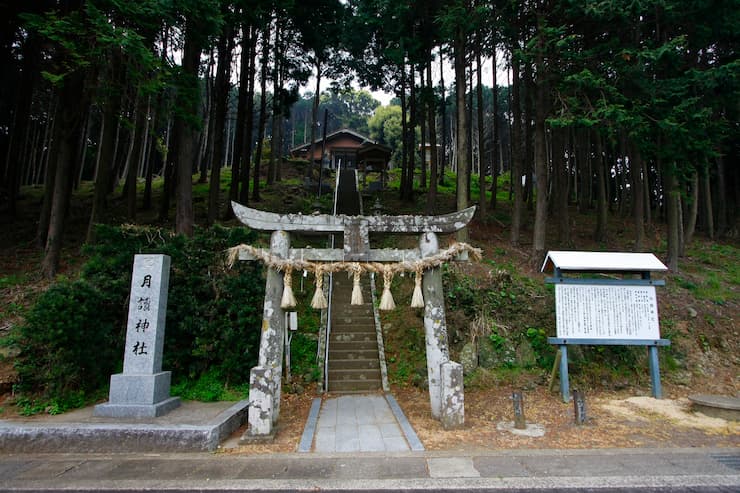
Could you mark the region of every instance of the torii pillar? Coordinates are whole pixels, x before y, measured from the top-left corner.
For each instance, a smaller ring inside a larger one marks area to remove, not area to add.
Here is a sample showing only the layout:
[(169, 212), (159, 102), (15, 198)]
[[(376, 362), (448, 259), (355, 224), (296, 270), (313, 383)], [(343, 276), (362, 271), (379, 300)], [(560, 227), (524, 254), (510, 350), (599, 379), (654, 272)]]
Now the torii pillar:
[[(241, 442), (273, 440), (280, 409), (282, 366), (284, 346), (285, 319), (284, 310), (280, 307), (284, 283), (282, 274), (273, 268), (269, 268), (267, 274), (260, 342), (258, 366), (252, 368), (250, 374), (249, 407), (248, 413), (249, 429), (242, 437)], [(272, 254), (284, 258), (288, 256), (290, 241), (289, 233), (281, 230), (272, 232), (270, 250)]]

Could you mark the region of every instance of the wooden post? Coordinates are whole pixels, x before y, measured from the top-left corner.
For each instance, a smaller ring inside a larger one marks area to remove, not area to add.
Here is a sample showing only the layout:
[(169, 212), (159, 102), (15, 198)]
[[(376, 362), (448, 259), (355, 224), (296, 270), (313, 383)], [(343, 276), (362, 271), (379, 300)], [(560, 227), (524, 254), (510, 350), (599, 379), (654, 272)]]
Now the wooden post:
[(553, 364), (549, 381), (549, 387), (548, 385), (549, 392), (553, 392), (555, 385), (555, 380), (558, 372), (558, 368), (561, 360), (562, 354), (559, 348), (556, 352), (555, 358)]

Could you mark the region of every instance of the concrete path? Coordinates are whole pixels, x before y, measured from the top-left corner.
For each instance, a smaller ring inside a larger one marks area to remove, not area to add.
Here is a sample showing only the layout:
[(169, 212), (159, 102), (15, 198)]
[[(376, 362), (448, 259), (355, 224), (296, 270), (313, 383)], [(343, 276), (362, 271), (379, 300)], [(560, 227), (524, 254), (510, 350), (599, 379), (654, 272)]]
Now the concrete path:
[[(319, 414), (311, 413), (301, 443), (300, 451), (309, 451), (312, 442), (314, 451), (328, 453), (339, 452), (402, 452), (412, 450), (423, 450), (421, 443), (392, 396), (388, 395), (372, 394), (368, 395), (344, 395), (323, 400)], [(316, 419), (315, 425), (311, 419)]]
[(394, 453), (236, 455), (204, 453), (162, 454), (0, 454), (0, 491), (238, 491), (319, 491), (348, 492), (355, 491), (494, 492), (552, 491), (565, 492), (702, 492), (735, 493), (740, 491), (740, 451), (733, 449), (599, 449), (593, 450), (528, 450), (464, 452), (416, 452)]

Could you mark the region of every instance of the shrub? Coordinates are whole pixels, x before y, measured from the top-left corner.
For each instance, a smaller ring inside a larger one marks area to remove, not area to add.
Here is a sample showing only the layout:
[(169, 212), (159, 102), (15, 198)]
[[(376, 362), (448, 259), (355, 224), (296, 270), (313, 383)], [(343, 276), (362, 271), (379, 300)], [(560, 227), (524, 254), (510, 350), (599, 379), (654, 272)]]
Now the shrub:
[(78, 400), (80, 391), (86, 394), (97, 390), (107, 382), (111, 373), (120, 365), (122, 329), (115, 316), (116, 310), (101, 291), (85, 280), (63, 281), (53, 286), (41, 295), (28, 314), (13, 342), (21, 349), (15, 363), (19, 378), (18, 389), (24, 392), (36, 391), (49, 398), (63, 403), (72, 399)]
[(243, 228), (222, 228), (198, 229), (190, 239), (159, 229), (127, 226), (119, 227), (101, 225), (96, 230), (96, 244), (86, 246), (85, 253), (90, 257), (83, 267), (80, 280), (59, 282), (41, 295), (13, 342), (21, 350), (16, 363), (21, 381), (20, 391), (38, 393), (50, 402), (79, 401), (80, 391), (88, 395), (108, 384), (110, 374), (121, 370), (123, 357), (133, 256), (138, 253), (159, 253), (171, 256), (171, 264), (163, 359), (163, 368), (173, 371), (174, 384), (184, 380), (198, 381), (208, 372), (209, 386), (216, 377), (224, 387), (248, 382), (250, 368), (256, 364), (260, 334), (264, 281), (261, 264), (240, 262), (231, 269), (226, 269), (224, 252), (228, 247), (252, 241), (255, 233)]

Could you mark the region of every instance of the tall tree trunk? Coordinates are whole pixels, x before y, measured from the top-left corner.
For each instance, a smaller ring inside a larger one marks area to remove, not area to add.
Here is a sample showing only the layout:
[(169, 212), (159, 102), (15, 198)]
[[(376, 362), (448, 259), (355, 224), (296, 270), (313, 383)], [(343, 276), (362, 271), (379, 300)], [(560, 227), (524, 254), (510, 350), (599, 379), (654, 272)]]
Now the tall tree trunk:
[(476, 81), (477, 85), (476, 94), (478, 129), (478, 140), (479, 184), (479, 216), (485, 224), (487, 221), (487, 199), (486, 195), (487, 189), (486, 179), (487, 175), (487, 168), (484, 149), (485, 147), (485, 132), (483, 102), (482, 67), (480, 38), (482, 35), (479, 30), (476, 37), (477, 41), (476, 46), (476, 63), (477, 67), (476, 74)]
[(580, 179), (580, 193), (578, 203), (578, 211), (582, 214), (587, 213), (590, 209), (593, 201), (592, 197), (593, 185), (593, 177), (591, 155), (590, 131), (579, 127), (575, 132), (574, 146), (575, 148), (576, 162)]
[(520, 65), (516, 54), (512, 53), (511, 69), (512, 71), (512, 84), (511, 88), (512, 102), (512, 153), (511, 190), (513, 197), (513, 203), (511, 221), (510, 242), (514, 247), (518, 247), (520, 240), (521, 220), (523, 204), (522, 175), (522, 162), (523, 158), (522, 151), (523, 138), (522, 131), (522, 117), (520, 95), (521, 90), (520, 73)]
[[(566, 129), (553, 129), (552, 132), (552, 165), (554, 181), (553, 202), (554, 200), (556, 214), (555, 214), (558, 227), (558, 244), (571, 248), (572, 247), (569, 208), (570, 186), (568, 160), (566, 160), (566, 141), (568, 134)], [(572, 158), (571, 151), (567, 154)]]
[(406, 79), (405, 56), (401, 64), (400, 96), (401, 108), (401, 137), (402, 145), (401, 172), (399, 190), (399, 199), (403, 201), (407, 198), (405, 196), (407, 175), (406, 170), (408, 166), (408, 155), (409, 151), (408, 140), (408, 100), (406, 94), (406, 87), (407, 83)]
[(523, 172), (525, 179), (523, 194), (523, 200), (527, 205), (527, 211), (533, 210), (534, 203), (532, 199), (533, 186), (534, 142), (534, 129), (532, 123), (535, 118), (533, 109), (534, 97), (536, 97), (536, 89), (533, 78), (532, 67), (530, 63), (524, 63), (523, 68), (523, 78), (521, 88), (524, 92), (523, 100), (524, 104), (523, 127), (524, 157), (523, 162)]
[(115, 139), (121, 107), (121, 62), (120, 51), (116, 50), (112, 54), (109, 61), (110, 94), (103, 102), (102, 137), (100, 141), (99, 160), (95, 181), (93, 201), (87, 233), (87, 243), (94, 242), (94, 225), (99, 221), (100, 215), (106, 208), (106, 200), (108, 195), (111, 171), (111, 164), (114, 158)]
[(59, 94), (60, 110), (57, 115), (60, 120), (56, 126), (57, 131), (55, 139), (58, 143), (56, 157), (54, 182), (44, 256), (41, 267), (42, 276), (50, 280), (56, 275), (59, 265), (64, 230), (71, 196), (75, 165), (78, 161), (78, 148), (77, 144), (82, 130), (84, 116), (86, 112), (84, 101), (85, 94), (84, 87), (84, 74), (78, 71), (67, 75)]
[(229, 82), (232, 56), (234, 45), (233, 27), (229, 22), (224, 28), (218, 43), (218, 62), (214, 87), (215, 99), (213, 146), (213, 160), (211, 164), (211, 172), (209, 186), (207, 225), (212, 225), (218, 217), (220, 197), (220, 181), (221, 169), (223, 165), (225, 145), (224, 130), (227, 115), (230, 86)]
[(546, 154), (545, 125), (546, 112), (545, 105), (545, 89), (546, 79), (544, 63), (544, 30), (542, 15), (538, 13), (538, 30), (535, 59), (537, 79), (534, 83), (535, 94), (534, 153), (535, 176), (537, 181), (536, 186), (536, 210), (533, 235), (533, 245), (532, 250), (534, 263), (539, 264), (544, 257), (545, 250), (548, 202), (547, 153)]
[(241, 175), (241, 187), (239, 199), (242, 204), (247, 204), (249, 200), (249, 186), (251, 161), (252, 157), (254, 122), (254, 99), (255, 77), (256, 69), (255, 64), (257, 37), (256, 28), (250, 26), (249, 30), (248, 71), (246, 81), (240, 82), (247, 85), (245, 120), (244, 149), (242, 158)]
[(421, 151), (420, 158), (420, 175), (419, 190), (426, 190), (427, 182), (427, 165), (426, 161), (427, 151), (427, 137), (426, 133), (428, 104), (427, 99), (428, 92), (425, 86), (424, 65), (419, 65), (419, 72), (420, 79), (419, 88), (419, 103), (417, 109), (418, 119), (420, 127), (420, 147)]
[(267, 67), (269, 60), (270, 25), (268, 22), (263, 32), (260, 65), (261, 63), (260, 86), (261, 95), (260, 98), (260, 112), (257, 137), (257, 145), (254, 160), (254, 174), (252, 198), (255, 202), (260, 201), (260, 172), (262, 156), (265, 127), (267, 119), (267, 99), (266, 95), (267, 79)]
[[(243, 148), (245, 144), (245, 131), (247, 98), (248, 86), (249, 60), (250, 44), (248, 38), (248, 26), (244, 22), (241, 27), (242, 34), (241, 45), (240, 67), (236, 122), (235, 127), (234, 148), (231, 180), (229, 190), (229, 197), (231, 201), (237, 201), (239, 198), (239, 188), (241, 176), (241, 171), (244, 153)], [(233, 211), (230, 204), (227, 204), (224, 215), (224, 220), (233, 217)]]
[(710, 176), (709, 165), (707, 164), (703, 171), (701, 179), (702, 183), (702, 191), (704, 215), (704, 227), (707, 237), (714, 240), (714, 223), (712, 202), (712, 198)]
[[(438, 161), (439, 157), (437, 151), (436, 126), (436, 108), (434, 102), (434, 98), (430, 97), (428, 103), (428, 114), (429, 142), (431, 149), (430, 157), (429, 180), (429, 188), (427, 195), (426, 214), (432, 215), (436, 206), (437, 195), (438, 165)], [(432, 83), (431, 69), (432, 61), (430, 56), (426, 66), (427, 86), (431, 91)]]
[(194, 224), (194, 214), (192, 198), (192, 182), (195, 133), (191, 125), (185, 119), (186, 114), (196, 121), (199, 117), (198, 112), (198, 71), (201, 52), (201, 48), (198, 43), (196, 30), (197, 24), (194, 19), (189, 19), (186, 29), (182, 68), (186, 81), (179, 89), (187, 94), (177, 95), (180, 105), (185, 115), (181, 116), (176, 117), (175, 124), (179, 129), (177, 133), (178, 137), (176, 144), (178, 149), (176, 173), (177, 179), (176, 188), (177, 192), (176, 217), (175, 230), (177, 234), (192, 236)]
[(729, 200), (727, 192), (728, 188), (724, 158), (720, 156), (716, 158), (717, 170), (717, 225), (715, 235), (720, 237), (724, 236), (729, 228), (730, 223), (728, 215), (728, 209), (727, 205)]
[(680, 199), (680, 191), (678, 187), (678, 182), (674, 169), (665, 169), (663, 172), (665, 197), (666, 203), (666, 210), (668, 226), (667, 257), (667, 266), (674, 273), (678, 271), (678, 260), (680, 253), (680, 221), (679, 217)]
[[(454, 60), (457, 113), (456, 151), (457, 167), (457, 180), (456, 184), (457, 194), (457, 210), (461, 211), (469, 206), (468, 184), (470, 175), (469, 151), (468, 130), (468, 116), (466, 106), (466, 55), (465, 34), (462, 26), (457, 26), (454, 41)], [(457, 236), (458, 241), (464, 242), (469, 240), (469, 232), (467, 226), (458, 231)]]
[(23, 44), (22, 51), (23, 60), (13, 115), (13, 123), (6, 163), (9, 215), (14, 218), (17, 213), (17, 200), (20, 184), (21, 169), (23, 161), (22, 157), (23, 145), (28, 136), (33, 92), (38, 73), (38, 68), (40, 56), (40, 37), (31, 31)]
[(630, 165), (631, 187), (633, 203), (632, 212), (633, 210), (633, 219), (635, 227), (635, 236), (634, 251), (639, 252), (643, 250), (645, 237), (644, 216), (645, 205), (644, 200), (643, 167), (644, 166), (642, 156), (633, 144), (630, 156)]
[(151, 107), (150, 116), (150, 127), (149, 134), (150, 143), (147, 152), (147, 164), (145, 174), (145, 183), (143, 197), (142, 209), (148, 212), (152, 207), (152, 197), (153, 181), (155, 166), (157, 170), (162, 169), (162, 156), (160, 150), (159, 135), (158, 128), (161, 122), (161, 113), (158, 111), (161, 106), (161, 95), (157, 95), (154, 99), (154, 106)]
[(408, 163), (406, 169), (406, 177), (403, 195), (405, 201), (412, 202), (414, 198), (413, 191), (413, 184), (414, 180), (416, 147), (415, 137), (415, 133), (417, 117), (416, 101), (417, 97), (415, 86), (416, 86), (415, 80), (414, 67), (413, 63), (409, 63), (409, 88), (410, 92), (409, 97), (409, 124), (407, 125), (408, 139)]
[(208, 167), (213, 162), (215, 117), (214, 116), (215, 111), (214, 76), (213, 72), (215, 63), (214, 50), (215, 49), (211, 48), (204, 86), (205, 92), (203, 99), (203, 114), (205, 119), (200, 136), (200, 141), (198, 149), (197, 168), (199, 172), (198, 184), (204, 184), (208, 182)]
[(181, 126), (179, 122), (175, 121), (173, 122), (168, 122), (168, 129), (167, 136), (169, 143), (163, 170), (163, 185), (160, 200), (160, 206), (158, 218), (160, 222), (166, 222), (168, 218), (171, 200), (175, 187), (177, 177), (176, 173), (179, 153), (178, 145)]
[[(321, 71), (322, 62), (317, 53), (315, 62), (316, 72), (316, 87), (312, 106), (309, 148), (307, 171), (307, 177), (311, 179), (313, 178), (312, 173), (314, 162), (313, 156), (315, 152), (316, 134), (316, 130), (318, 119), (318, 113), (320, 98), (320, 93)], [(319, 177), (323, 172), (323, 156), (321, 156), (319, 161), (318, 168)], [(319, 189), (317, 194), (321, 195), (321, 190)]]
[(495, 210), (497, 206), (497, 200), (498, 178), (500, 162), (496, 157), (500, 144), (500, 132), (498, 116), (498, 109), (497, 70), (497, 66), (496, 47), (494, 42), (492, 57), (492, 139), (491, 162), (491, 174), (492, 178), (491, 193), (492, 193), (490, 205), (492, 210)]
[(607, 198), (605, 168), (602, 140), (601, 136), (595, 132), (594, 137), (596, 148), (595, 164), (597, 171), (597, 220), (594, 235), (595, 241), (603, 243), (607, 241), (608, 203)]
[(49, 140), (49, 150), (46, 155), (46, 167), (44, 179), (44, 188), (43, 199), (39, 217), (36, 239), (37, 246), (43, 249), (46, 245), (52, 206), (57, 169), (58, 158), (60, 146), (59, 135), (60, 130), (58, 128), (62, 123), (57, 121), (63, 119), (60, 114), (60, 98), (59, 91), (54, 91), (54, 96), (55, 102), (53, 114), (50, 114), (51, 121), (47, 129), (50, 133)]
[(439, 48), (440, 72), (441, 104), (440, 108), (441, 114), (441, 145), (442, 155), (440, 160), (439, 173), (439, 186), (445, 186), (445, 167), (447, 164), (448, 155), (447, 134), (447, 119), (446, 110), (447, 104), (446, 99), (444, 77), (444, 58), (441, 44)]
[(132, 134), (133, 144), (128, 170), (126, 182), (127, 192), (126, 196), (127, 202), (127, 215), (129, 219), (133, 221), (136, 217), (137, 201), (137, 178), (139, 165), (141, 158), (142, 147), (145, 137), (144, 135), (145, 131), (147, 112), (147, 106), (142, 95), (138, 95), (137, 98), (135, 124)]
[(648, 163), (642, 158), (642, 167), (643, 195), (644, 197), (643, 202), (645, 222), (647, 228), (652, 228), (652, 206), (651, 202), (652, 194), (650, 186), (650, 177), (648, 167)]
[(691, 189), (690, 191), (691, 195), (687, 217), (685, 219), (684, 234), (683, 236), (681, 256), (685, 254), (684, 249), (692, 242), (695, 231), (698, 213), (699, 197), (699, 180), (698, 171), (694, 170), (692, 174), (690, 183)]
[(282, 116), (282, 112), (279, 95), (281, 84), (280, 78), (281, 66), (280, 52), (281, 54), (281, 28), (279, 15), (275, 24), (275, 37), (273, 54), (274, 58), (272, 75), (273, 83), (272, 110), (271, 149), (268, 165), (267, 178), (267, 184), (271, 185), (275, 182), (277, 173), (276, 166), (276, 158), (279, 154), (279, 132)]

